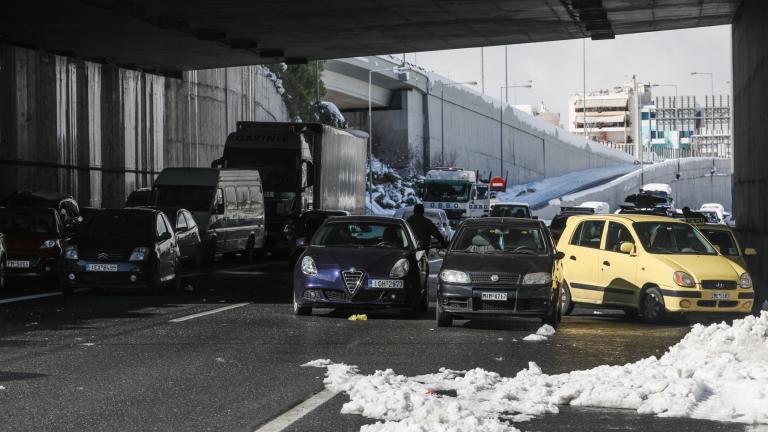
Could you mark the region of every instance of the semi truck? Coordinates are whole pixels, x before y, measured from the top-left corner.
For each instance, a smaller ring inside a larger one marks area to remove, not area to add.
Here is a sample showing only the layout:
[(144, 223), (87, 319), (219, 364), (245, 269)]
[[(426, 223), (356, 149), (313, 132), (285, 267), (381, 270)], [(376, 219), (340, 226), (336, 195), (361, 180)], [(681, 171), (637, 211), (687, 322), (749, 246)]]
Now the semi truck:
[(223, 168), (255, 169), (260, 172), (263, 185), (266, 216), (267, 250), (280, 254), (286, 253), (290, 247), (283, 237), (283, 230), (291, 220), (299, 217), (302, 212), (310, 209), (325, 210), (341, 210), (353, 214), (364, 214), (367, 158), (367, 135), (358, 131), (347, 131), (316, 123), (253, 122), (243, 121), (236, 124), (236, 130), (227, 136), (222, 158), (215, 160), (211, 166)]
[(490, 212), (490, 200), (487, 194), (481, 195), (480, 189), (481, 185), (478, 179), (478, 174), (474, 171), (450, 167), (438, 167), (427, 172), (424, 183), (422, 201), (426, 208), (444, 209), (453, 225), (467, 218), (488, 216)]

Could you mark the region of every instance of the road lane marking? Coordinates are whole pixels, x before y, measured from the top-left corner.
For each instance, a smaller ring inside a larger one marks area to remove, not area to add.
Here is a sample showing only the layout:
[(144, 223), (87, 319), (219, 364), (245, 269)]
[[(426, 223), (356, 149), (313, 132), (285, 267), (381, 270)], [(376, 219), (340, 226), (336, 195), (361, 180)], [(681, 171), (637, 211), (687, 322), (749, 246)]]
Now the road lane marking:
[(287, 428), (294, 423), (331, 399), (339, 393), (326, 388), (318, 393), (287, 411), (271, 421), (255, 430), (255, 432), (280, 432)]
[[(0, 299), (0, 304), (5, 304), (19, 302), (23, 301), (56, 296), (65, 294), (61, 291), (52, 292), (30, 295), (18, 297), (4, 299)], [(78, 289), (75, 289), (74, 292), (79, 292), (88, 291), (88, 288), (82, 288)]]
[(199, 313), (181, 317), (179, 318), (169, 320), (169, 322), (177, 323), (213, 314), (220, 312), (245, 306), (252, 303), (247, 302), (245, 303), (238, 303), (204, 312)]

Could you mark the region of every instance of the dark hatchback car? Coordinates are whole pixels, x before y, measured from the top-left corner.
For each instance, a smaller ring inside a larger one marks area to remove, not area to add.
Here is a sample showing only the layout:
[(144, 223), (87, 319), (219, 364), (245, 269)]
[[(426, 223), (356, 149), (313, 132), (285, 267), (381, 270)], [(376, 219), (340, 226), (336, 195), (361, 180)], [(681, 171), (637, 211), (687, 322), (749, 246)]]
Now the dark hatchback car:
[(560, 301), (560, 288), (552, 280), (563, 254), (557, 252), (544, 224), (537, 220), (508, 218), (469, 219), (463, 223), (446, 251), (438, 280), (436, 316), (437, 325), (441, 327), (451, 327), (454, 318), (469, 319), (470, 317), (500, 315), (539, 317), (543, 322), (556, 327), (561, 317)]
[(7, 253), (4, 269), (8, 277), (13, 278), (57, 279), (57, 272), (62, 252), (62, 244), (64, 240), (64, 229), (54, 209), (50, 208), (28, 207), (0, 207), (0, 232), (4, 233)]
[(180, 208), (164, 207), (147, 207), (162, 211), (171, 223), (181, 255), (180, 259), (195, 268), (200, 267), (203, 261), (204, 255), (202, 248), (202, 242), (198, 226), (192, 215), (188, 210)]
[(60, 275), (64, 292), (69, 293), (78, 287), (136, 289), (148, 289), (156, 293), (170, 287), (179, 288), (181, 276), (180, 253), (171, 225), (164, 214), (159, 210), (133, 208), (129, 209), (104, 210), (93, 215), (65, 248)]
[(297, 263), (293, 273), (294, 285), (294, 312), (298, 315), (310, 314), (313, 307), (328, 308), (357, 308), (364, 309), (387, 308), (399, 309), (411, 316), (427, 310), (428, 302), (427, 293), (428, 263), (424, 245), (419, 245), (415, 235), (405, 221), (396, 218), (368, 216), (344, 216), (330, 219), (322, 225), (308, 244), (301, 238), (298, 243), (308, 247)]

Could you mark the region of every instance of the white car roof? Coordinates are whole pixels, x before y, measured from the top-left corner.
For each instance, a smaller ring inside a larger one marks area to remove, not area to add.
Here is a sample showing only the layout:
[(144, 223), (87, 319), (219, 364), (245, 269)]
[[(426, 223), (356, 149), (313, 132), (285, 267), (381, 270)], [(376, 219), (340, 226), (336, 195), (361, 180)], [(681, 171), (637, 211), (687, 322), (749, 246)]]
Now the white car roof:
[(506, 202), (496, 202), (495, 205), (512, 205), (529, 207), (529, 204), (525, 202), (510, 202), (504, 201)]
[(642, 190), (648, 192), (664, 192), (670, 195), (672, 194), (672, 189), (669, 184), (659, 183), (650, 183), (642, 186)]

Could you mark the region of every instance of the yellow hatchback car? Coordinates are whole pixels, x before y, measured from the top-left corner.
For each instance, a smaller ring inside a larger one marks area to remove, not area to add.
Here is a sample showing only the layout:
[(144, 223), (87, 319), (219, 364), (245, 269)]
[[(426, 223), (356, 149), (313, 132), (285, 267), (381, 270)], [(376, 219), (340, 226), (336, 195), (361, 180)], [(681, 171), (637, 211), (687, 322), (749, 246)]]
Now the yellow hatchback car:
[(745, 315), (751, 311), (754, 295), (751, 278), (741, 265), (723, 256), (699, 231), (689, 224), (668, 217), (648, 215), (617, 214), (613, 215), (571, 216), (556, 248), (565, 254), (562, 261), (563, 313), (570, 313), (575, 304), (603, 305), (623, 309), (630, 315), (639, 314), (645, 322), (660, 322), (667, 313), (721, 313)]

